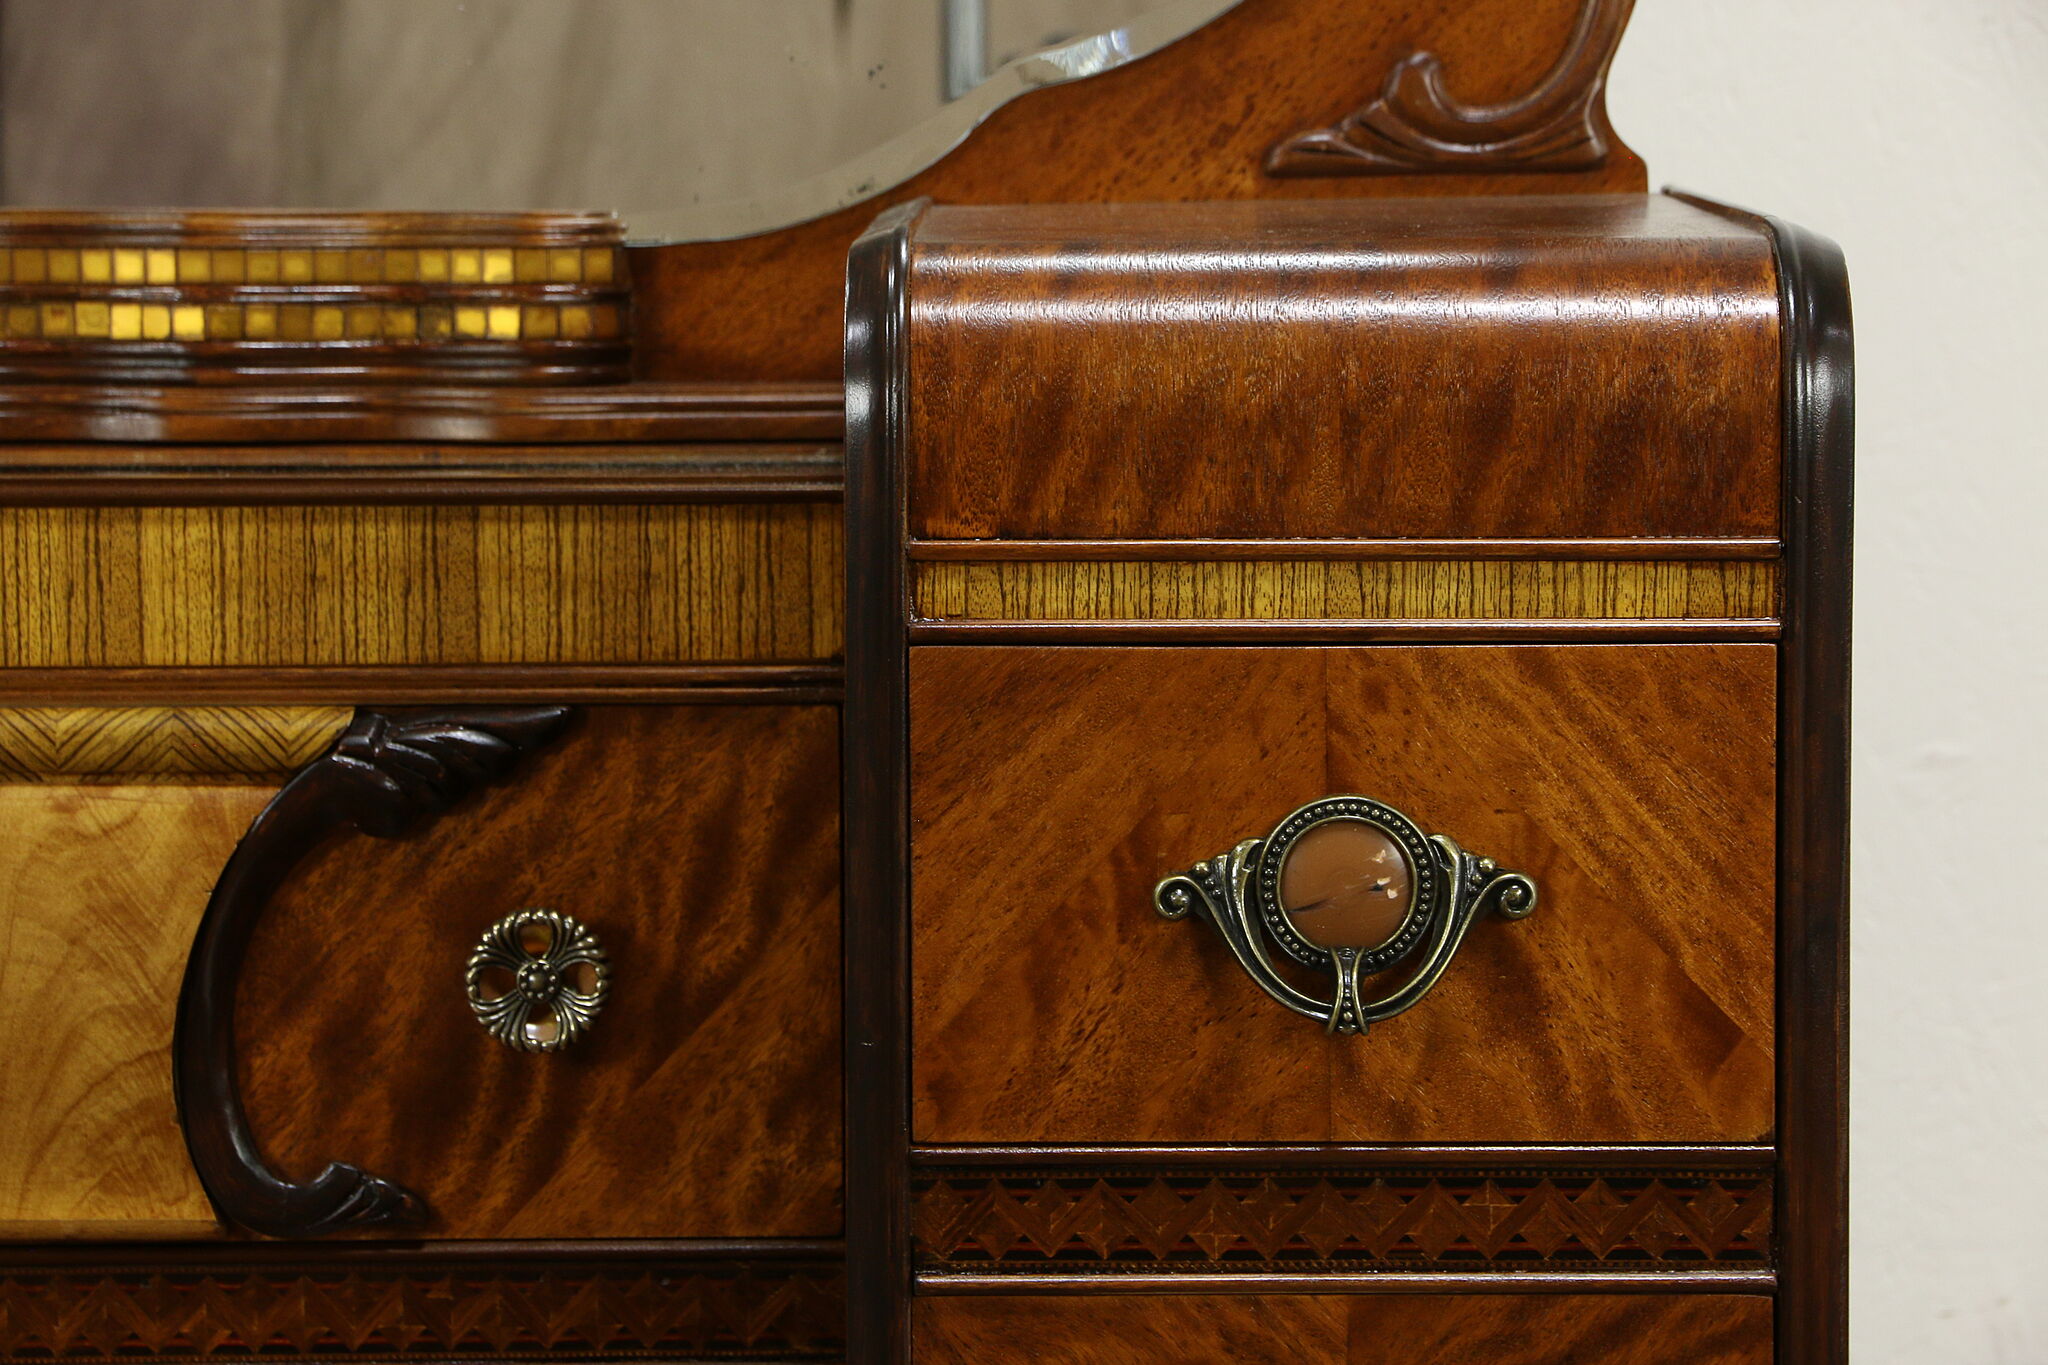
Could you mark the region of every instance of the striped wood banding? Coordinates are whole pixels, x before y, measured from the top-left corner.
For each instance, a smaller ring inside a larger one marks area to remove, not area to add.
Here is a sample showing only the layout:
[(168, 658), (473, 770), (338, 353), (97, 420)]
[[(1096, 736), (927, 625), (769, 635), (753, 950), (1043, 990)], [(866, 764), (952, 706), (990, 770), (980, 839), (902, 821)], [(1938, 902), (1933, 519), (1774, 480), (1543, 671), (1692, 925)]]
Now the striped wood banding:
[(556, 663), (609, 664), (822, 660), (838, 656), (841, 636), (841, 522), (836, 504), (725, 505), (0, 508), (0, 665), (8, 668), (330, 666)]
[(1217, 560), (921, 562), (914, 565), (913, 614), (922, 620), (1756, 620), (1776, 617), (1778, 565), (1764, 560), (1615, 561), (1611, 560), (1378, 559), (1374, 560)]

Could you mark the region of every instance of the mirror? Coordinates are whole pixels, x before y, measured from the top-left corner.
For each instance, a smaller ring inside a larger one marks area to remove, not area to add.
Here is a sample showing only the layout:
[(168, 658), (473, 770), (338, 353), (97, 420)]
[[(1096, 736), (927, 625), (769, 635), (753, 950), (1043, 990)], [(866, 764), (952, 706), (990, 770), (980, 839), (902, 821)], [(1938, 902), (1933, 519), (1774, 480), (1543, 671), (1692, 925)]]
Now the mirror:
[(454, 210), (607, 209), (621, 213), (636, 243), (748, 236), (820, 215), (896, 185), (944, 154), (995, 108), (1031, 88), (1094, 74), (1146, 55), (1231, 7), (1237, 0), (8, 0), (0, 9), (0, 202), (11, 207), (176, 207)]

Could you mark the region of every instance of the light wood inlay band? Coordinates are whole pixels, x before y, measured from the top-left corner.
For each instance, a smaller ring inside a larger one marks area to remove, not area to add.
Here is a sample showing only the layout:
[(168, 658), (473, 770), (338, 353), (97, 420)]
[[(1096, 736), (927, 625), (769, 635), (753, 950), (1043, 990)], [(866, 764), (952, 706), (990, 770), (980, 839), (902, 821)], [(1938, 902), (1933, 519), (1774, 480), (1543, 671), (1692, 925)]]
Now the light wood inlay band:
[(60, 707), (0, 708), (0, 781), (21, 782), (255, 780), (282, 781), (323, 752), (348, 722), (354, 710), (348, 706), (282, 707), (141, 706), (108, 708)]
[(0, 508), (0, 667), (242, 666), (566, 663), (615, 664), (836, 658), (841, 639), (841, 518), (835, 503), (775, 505), (107, 508)]
[(1758, 620), (1777, 615), (1777, 566), (1772, 561), (1428, 560), (1357, 561), (922, 562), (914, 565), (914, 612), (919, 619), (1016, 620)]

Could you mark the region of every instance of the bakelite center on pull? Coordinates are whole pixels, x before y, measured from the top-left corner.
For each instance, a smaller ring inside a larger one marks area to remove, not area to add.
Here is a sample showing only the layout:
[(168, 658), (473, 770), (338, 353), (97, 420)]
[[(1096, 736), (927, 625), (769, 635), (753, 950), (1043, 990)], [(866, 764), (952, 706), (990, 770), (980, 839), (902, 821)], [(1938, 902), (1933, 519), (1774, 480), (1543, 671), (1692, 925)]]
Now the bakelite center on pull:
[(1280, 904), (1296, 933), (1317, 947), (1371, 950), (1394, 938), (1408, 917), (1413, 895), (1411, 870), (1402, 851), (1386, 833), (1365, 822), (1349, 819), (1328, 821), (1304, 833), (1286, 853), (1280, 872)]

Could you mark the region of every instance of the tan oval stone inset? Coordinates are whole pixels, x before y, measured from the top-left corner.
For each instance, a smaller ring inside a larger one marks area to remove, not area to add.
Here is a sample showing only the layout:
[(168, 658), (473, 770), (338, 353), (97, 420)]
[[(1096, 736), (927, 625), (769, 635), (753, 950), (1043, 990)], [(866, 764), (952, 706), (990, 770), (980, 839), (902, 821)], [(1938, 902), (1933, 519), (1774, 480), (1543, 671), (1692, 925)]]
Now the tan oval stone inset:
[(1342, 818), (1319, 824), (1302, 835), (1287, 851), (1279, 873), (1279, 905), (1296, 932), (1315, 947), (1376, 949), (1394, 938), (1408, 917), (1413, 895), (1411, 869), (1401, 849), (1390, 836), (1371, 824)]

